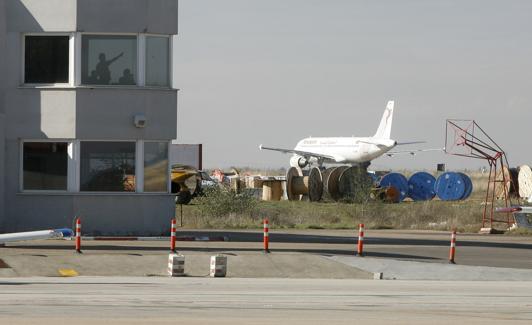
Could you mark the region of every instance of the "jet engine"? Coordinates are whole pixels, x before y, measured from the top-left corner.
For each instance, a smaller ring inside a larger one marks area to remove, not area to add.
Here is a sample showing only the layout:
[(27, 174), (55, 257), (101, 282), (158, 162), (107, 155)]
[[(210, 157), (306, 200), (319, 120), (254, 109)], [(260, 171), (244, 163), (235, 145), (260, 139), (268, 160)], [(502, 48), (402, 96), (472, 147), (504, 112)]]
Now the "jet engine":
[(305, 158), (301, 156), (295, 155), (290, 158), (290, 166), (293, 167), (303, 168), (307, 166), (309, 163), (309, 161)]

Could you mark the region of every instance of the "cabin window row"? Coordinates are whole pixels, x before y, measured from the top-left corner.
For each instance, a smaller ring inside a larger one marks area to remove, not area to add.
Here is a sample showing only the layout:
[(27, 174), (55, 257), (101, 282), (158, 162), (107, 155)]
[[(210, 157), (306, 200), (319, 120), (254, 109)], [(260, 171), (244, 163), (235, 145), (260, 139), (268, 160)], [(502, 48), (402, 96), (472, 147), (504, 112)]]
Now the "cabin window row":
[(169, 36), (153, 35), (114, 35), (100, 34), (96, 35), (75, 33), (62, 35), (34, 34), (24, 36), (24, 64), (23, 83), (27, 85), (63, 85), (132, 86), (170, 87), (171, 55), (171, 40)]
[(150, 192), (163, 193), (168, 192), (168, 177), (169, 173), (168, 152), (169, 143), (164, 141), (35, 141), (22, 141), (22, 165), (21, 190), (26, 191), (105, 192)]

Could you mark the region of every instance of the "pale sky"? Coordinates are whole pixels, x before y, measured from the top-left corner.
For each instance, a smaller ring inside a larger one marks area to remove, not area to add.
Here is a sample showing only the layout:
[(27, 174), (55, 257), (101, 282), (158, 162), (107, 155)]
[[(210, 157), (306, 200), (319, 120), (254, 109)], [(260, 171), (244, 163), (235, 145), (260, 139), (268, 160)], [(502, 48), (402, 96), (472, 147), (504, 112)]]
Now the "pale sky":
[[(175, 87), (181, 89), (178, 96), (178, 140), (182, 143), (204, 143), (204, 168), (247, 166), (260, 168), (288, 166), (289, 155), (258, 150), (259, 144), (293, 149), (298, 140), (308, 136), (372, 136), (376, 130), (387, 101), (393, 98), (396, 102), (391, 138), (400, 142), (422, 140), (428, 143), (416, 146), (426, 148), (444, 147), (445, 118), (475, 119), (506, 151), (511, 165), (532, 164), (532, 153), (529, 132), (532, 126), (532, 1), (507, 1), (467, 0), (446, 1), (262, 0), (180, 0), (179, 34), (175, 40), (174, 69)], [(416, 169), (433, 169), (437, 163), (446, 163), (449, 169), (480, 167), (484, 162), (430, 152), (413, 156), (382, 157), (372, 162), (373, 168)]]

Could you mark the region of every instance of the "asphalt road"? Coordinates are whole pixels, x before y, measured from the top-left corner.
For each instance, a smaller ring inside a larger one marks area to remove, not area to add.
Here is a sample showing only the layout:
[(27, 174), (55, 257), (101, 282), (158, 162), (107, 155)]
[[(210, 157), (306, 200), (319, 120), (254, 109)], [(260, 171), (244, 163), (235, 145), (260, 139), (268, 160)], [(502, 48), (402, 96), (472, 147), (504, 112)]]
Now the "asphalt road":
[(453, 324), (532, 324), (532, 282), (454, 282), (346, 280), (244, 279), (176, 278), (78, 277), (65, 279), (55, 278), (32, 278), (0, 279), (0, 324), (38, 324), (42, 325), (63, 323), (84, 324), (304, 324)]
[[(441, 263), (447, 263), (450, 240), (450, 233), (429, 231), (373, 230), (366, 230), (365, 245), (365, 253), (370, 257)], [(532, 237), (495, 235), (458, 234), (456, 260), (457, 264), (532, 269)], [(279, 230), (271, 229), (270, 234), (270, 247), (272, 251), (280, 253), (305, 253), (329, 256), (337, 255), (353, 256), (357, 241), (356, 232), (345, 230)], [(178, 241), (177, 246), (180, 251), (191, 252), (215, 252), (253, 253), (260, 252), (262, 248), (262, 233), (258, 231), (201, 231), (179, 230), (177, 235), (186, 236), (210, 236), (214, 237), (227, 236), (229, 242), (206, 242)], [(168, 251), (168, 243), (159, 241), (151, 242), (85, 241), (83, 249), (88, 254), (97, 254), (117, 252), (132, 254), (148, 254)], [(0, 248), (0, 259), (7, 254), (44, 254), (72, 250), (73, 243), (68, 241), (41, 241), (37, 242), (9, 243), (6, 248)]]

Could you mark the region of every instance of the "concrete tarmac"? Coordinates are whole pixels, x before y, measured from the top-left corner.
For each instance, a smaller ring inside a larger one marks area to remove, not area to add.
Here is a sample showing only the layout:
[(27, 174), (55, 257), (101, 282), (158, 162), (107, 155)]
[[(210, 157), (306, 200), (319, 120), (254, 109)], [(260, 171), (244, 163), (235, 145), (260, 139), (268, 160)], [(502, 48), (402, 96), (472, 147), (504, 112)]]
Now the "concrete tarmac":
[(294, 324), (485, 324), (532, 324), (532, 282), (456, 282), (299, 279), (266, 279), (123, 277), (77, 277), (73, 278), (30, 278), (0, 279), (0, 324), (57, 324), (66, 322), (78, 324)]
[[(342, 278), (372, 278), (372, 273), (380, 269), (371, 265), (358, 265), (344, 262), (354, 255), (357, 241), (356, 232), (347, 230), (270, 230), (270, 247), (273, 253), (269, 255), (262, 254), (262, 233), (258, 231), (202, 231), (181, 229), (177, 232), (182, 236), (197, 236), (228, 237), (228, 242), (178, 241), (177, 246), (179, 251), (187, 256), (188, 274), (192, 276), (205, 276), (208, 272), (208, 259), (210, 255), (221, 253), (229, 256), (229, 276), (236, 277)], [(81, 255), (74, 253), (72, 241), (56, 240), (9, 243), (0, 249), (0, 276), (56, 276), (58, 268), (73, 268), (81, 275), (131, 275), (140, 276), (165, 274), (169, 243), (161, 241), (84, 241)], [(366, 230), (365, 247), (366, 256), (373, 259), (421, 262), (440, 265), (447, 264), (450, 236), (449, 232), (381, 230)], [(458, 265), (483, 266), (506, 268), (532, 269), (532, 238), (494, 235), (458, 234), (456, 261)], [(522, 271), (516, 279), (532, 279), (528, 272)], [(411, 279), (396, 269), (396, 278)], [(511, 273), (509, 269), (505, 277), (500, 278), (508, 280)], [(435, 279), (423, 276), (419, 279)], [(393, 270), (392, 266), (387, 266), (388, 271)], [(487, 274), (497, 275), (496, 271)], [(488, 279), (497, 279), (492, 276)]]

